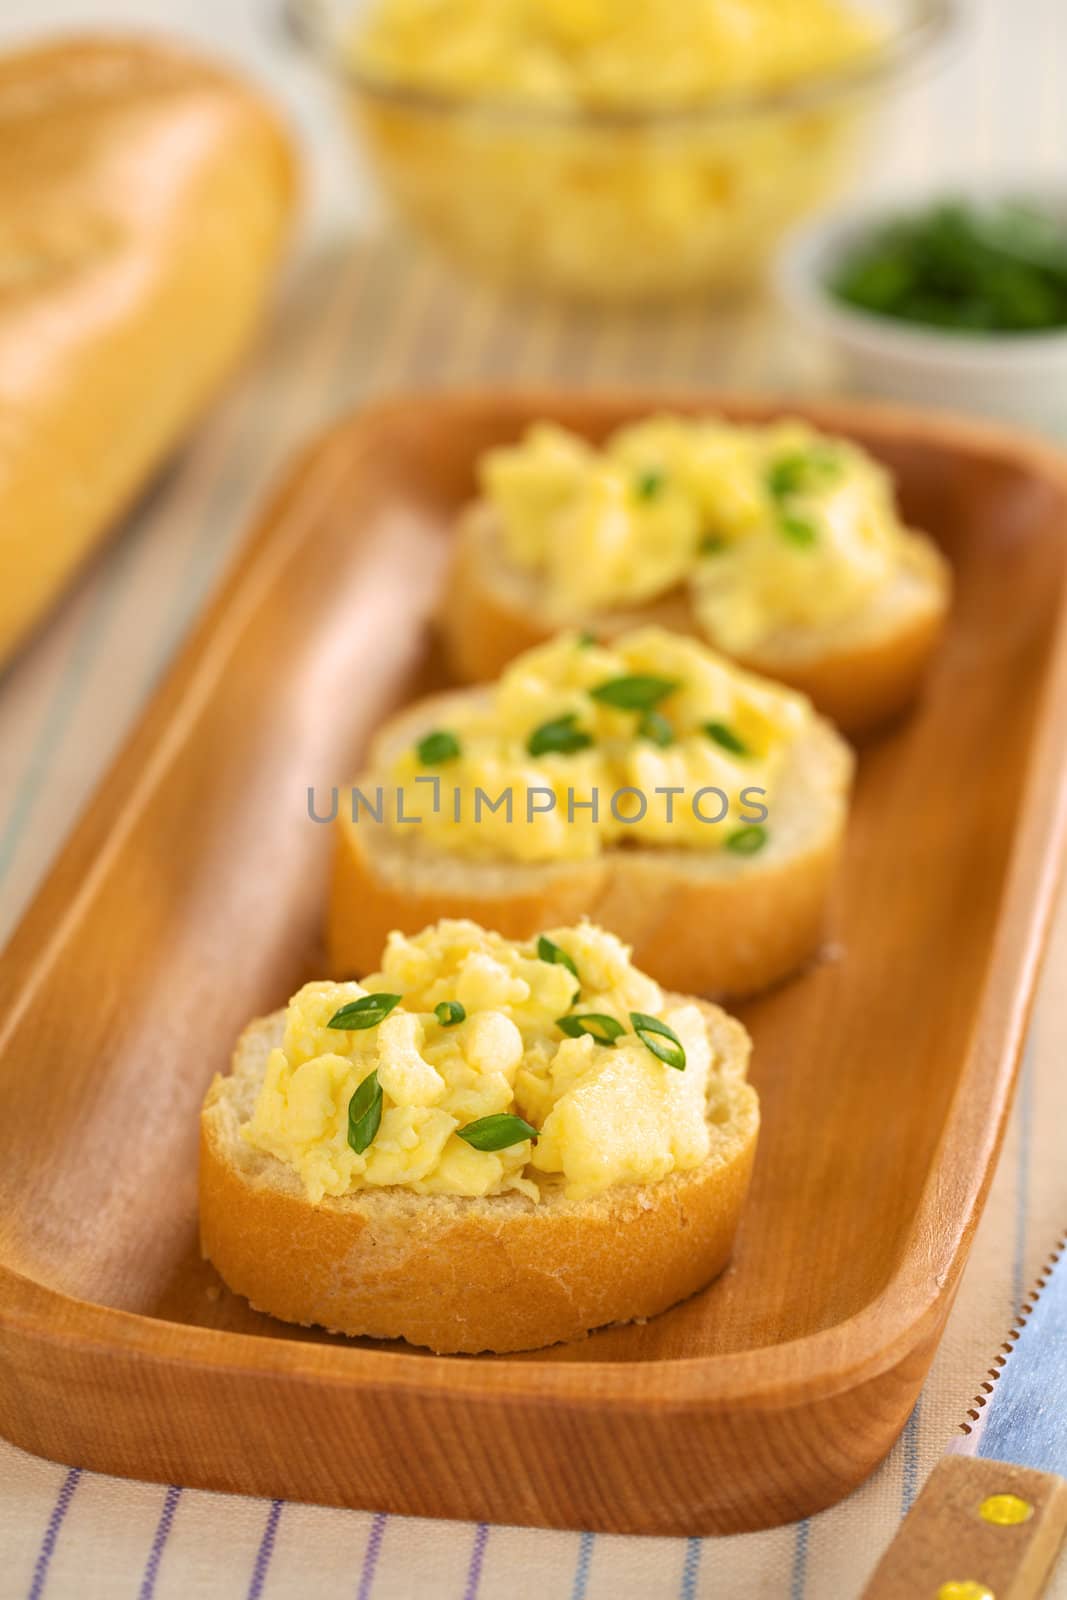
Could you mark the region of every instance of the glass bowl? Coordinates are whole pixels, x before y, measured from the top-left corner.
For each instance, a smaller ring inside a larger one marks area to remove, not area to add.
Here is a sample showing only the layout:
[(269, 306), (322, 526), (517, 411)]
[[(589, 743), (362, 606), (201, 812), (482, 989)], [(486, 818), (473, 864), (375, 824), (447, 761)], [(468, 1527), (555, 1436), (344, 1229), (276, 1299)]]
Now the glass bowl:
[(760, 273), (781, 235), (837, 192), (850, 172), (871, 115), (885, 89), (942, 34), (953, 13), (953, 0), (892, 0), (868, 7), (882, 27), (872, 49), (847, 67), (770, 91), (699, 103), (590, 109), (448, 93), (373, 76), (355, 61), (352, 41), (367, 0), (287, 0), (288, 21), (338, 86), (354, 129), (370, 155), (382, 187), (399, 214), (456, 261), (492, 281), (589, 301), (634, 301), (737, 290)]

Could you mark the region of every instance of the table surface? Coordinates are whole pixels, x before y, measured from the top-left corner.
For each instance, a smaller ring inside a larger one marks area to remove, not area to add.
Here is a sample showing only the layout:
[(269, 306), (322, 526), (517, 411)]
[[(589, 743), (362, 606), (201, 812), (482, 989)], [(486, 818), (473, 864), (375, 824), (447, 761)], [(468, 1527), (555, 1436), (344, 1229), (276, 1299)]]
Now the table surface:
[[(793, 390), (821, 386), (825, 376), (764, 296), (722, 318), (689, 308), (646, 317), (572, 315), (538, 303), (518, 309), (466, 288), (385, 230), (314, 70), (287, 45), (272, 6), (240, 0), (3, 0), (0, 40), (52, 26), (131, 22), (202, 40), (265, 80), (290, 107), (306, 148), (311, 177), (303, 244), (259, 356), (206, 423), (145, 506), (79, 581), (46, 628), (0, 682), (0, 938), (5, 937), (294, 446), (328, 418), (386, 390), (502, 379), (591, 384), (616, 381)], [(790, 1528), (725, 1540), (647, 1540), (429, 1522), (229, 1497), (103, 1478), (28, 1457), (0, 1440), (0, 1597), (265, 1597), (352, 1594), (360, 1600), (442, 1596), (550, 1600), (661, 1595), (844, 1600), (856, 1593), (973, 1396), (1027, 1289), (1067, 1222), (1067, 1077), (1061, 1067), (1067, 1042), (1067, 915), (1058, 918), (1011, 1126), (962, 1289), (920, 1402), (892, 1454), (862, 1490), (831, 1511)], [(879, 182), (887, 192), (926, 180), (1027, 171), (1052, 179), (1067, 147), (1067, 28), (1059, 0), (978, 0), (943, 65), (900, 96), (878, 151)], [(1061, 1563), (1051, 1593), (1067, 1598), (1067, 1561)]]

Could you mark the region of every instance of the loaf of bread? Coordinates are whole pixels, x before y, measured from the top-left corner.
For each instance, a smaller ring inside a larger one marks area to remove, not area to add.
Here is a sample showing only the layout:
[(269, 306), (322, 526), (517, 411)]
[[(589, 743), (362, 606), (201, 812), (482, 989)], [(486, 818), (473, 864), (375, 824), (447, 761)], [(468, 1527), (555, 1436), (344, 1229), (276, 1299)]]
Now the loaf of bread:
[(242, 83), (177, 48), (145, 40), (84, 38), (44, 45), (0, 58), (0, 662), (20, 643), (96, 540), (122, 512), (201, 412), (251, 341), (259, 323), (291, 218), (295, 163), (288, 138), (271, 110)]

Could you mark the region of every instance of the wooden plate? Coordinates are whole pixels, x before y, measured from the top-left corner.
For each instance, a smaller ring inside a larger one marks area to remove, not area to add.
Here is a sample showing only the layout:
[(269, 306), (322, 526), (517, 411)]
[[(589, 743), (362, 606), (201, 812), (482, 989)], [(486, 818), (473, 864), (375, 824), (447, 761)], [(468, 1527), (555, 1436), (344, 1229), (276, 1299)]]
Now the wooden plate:
[[(312, 1335), (251, 1313), (197, 1257), (196, 1109), (244, 1021), (280, 1003), (316, 965), (330, 830), (308, 820), (306, 796), (351, 776), (370, 730), (413, 693), (437, 683), (427, 623), (442, 588), (452, 517), (470, 488), (476, 453), (545, 413), (597, 435), (664, 398), (497, 394), (388, 404), (339, 425), (307, 455), (270, 511), (62, 854), (6, 954), (0, 986), (0, 1430), (27, 1450), (104, 1472), (423, 1515), (671, 1534), (750, 1530), (816, 1511), (856, 1486), (888, 1450), (914, 1402), (951, 1303), (998, 1149), (1050, 908), (1065, 823), (1067, 644), (1063, 622), (1067, 470), (1051, 452), (992, 431), (919, 415), (837, 406), (788, 407), (866, 444), (895, 472), (906, 516), (941, 539), (958, 572), (956, 614), (920, 711), (863, 752), (831, 957), (810, 973), (745, 1008), (766, 1122), (735, 1264), (711, 1289), (657, 1320), (528, 1357), (459, 1359)], [(721, 404), (734, 417), (772, 415), (773, 405)]]

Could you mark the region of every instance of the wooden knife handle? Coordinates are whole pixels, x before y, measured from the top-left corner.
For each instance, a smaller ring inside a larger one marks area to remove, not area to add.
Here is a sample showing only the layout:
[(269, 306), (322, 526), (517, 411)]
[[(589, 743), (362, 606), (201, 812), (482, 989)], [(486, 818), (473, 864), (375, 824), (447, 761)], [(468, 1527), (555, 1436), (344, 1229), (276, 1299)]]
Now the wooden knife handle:
[(1067, 1481), (1055, 1475), (982, 1458), (949, 1454), (939, 1461), (863, 1593), (862, 1600), (1032, 1600), (1043, 1592), (1067, 1525)]

